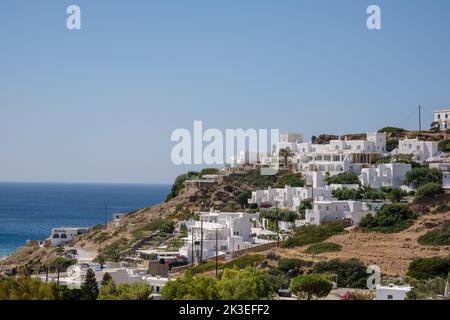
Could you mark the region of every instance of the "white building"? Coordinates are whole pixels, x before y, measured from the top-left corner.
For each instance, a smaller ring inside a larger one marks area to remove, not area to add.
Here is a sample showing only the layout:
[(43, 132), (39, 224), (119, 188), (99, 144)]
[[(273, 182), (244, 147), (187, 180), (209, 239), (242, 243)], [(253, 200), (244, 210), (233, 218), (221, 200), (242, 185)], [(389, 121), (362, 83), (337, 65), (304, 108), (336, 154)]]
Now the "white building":
[(399, 141), (399, 147), (392, 152), (392, 154), (401, 154), (412, 155), (413, 159), (418, 162), (423, 162), (429, 160), (431, 160), (439, 155), (440, 153), (438, 150), (438, 142), (432, 141), (422, 141), (417, 139), (404, 139)]
[(119, 227), (123, 225), (124, 219), (124, 217), (127, 215), (124, 213), (114, 213), (113, 216), (113, 221), (112, 221), (115, 227)]
[(338, 221), (344, 219), (350, 219), (353, 224), (358, 224), (362, 218), (367, 212), (363, 212), (362, 207), (362, 201), (338, 200), (326, 200), (324, 201), (315, 201), (313, 205), (313, 209), (305, 211), (305, 219), (296, 221), (297, 226), (308, 224), (320, 225), (324, 222), (333, 222)]
[(397, 286), (395, 285), (391, 284), (387, 286), (376, 285), (376, 300), (405, 300), (408, 292), (413, 288), (409, 286)]
[(297, 149), (298, 152), (296, 156), (298, 163), (299, 171), (304, 172), (312, 172), (317, 171), (328, 172), (332, 175), (344, 172), (357, 172), (360, 168), (355, 164), (370, 163), (381, 155), (386, 153), (386, 133), (367, 133), (367, 138), (364, 140), (350, 140), (344, 139), (332, 140), (327, 144), (320, 144), (304, 143), (298, 144)]
[(435, 127), (440, 130), (445, 130), (449, 128), (450, 128), (450, 109), (444, 109), (446, 110), (442, 110), (434, 111), (434, 127)]
[[(183, 238), (184, 244), (178, 253), (187, 258), (189, 262), (197, 261), (215, 256), (217, 251), (219, 255), (248, 248), (253, 246), (252, 229), (253, 220), (258, 220), (260, 214), (249, 214), (241, 212), (200, 212), (200, 221), (196, 221), (192, 220), (183, 222), (188, 229), (188, 236)], [(218, 246), (216, 248), (216, 231), (217, 233), (217, 242)]]
[(73, 240), (80, 235), (87, 233), (89, 230), (89, 228), (68, 228), (62, 227), (60, 228), (52, 228), (51, 233), (49, 240), (50, 240), (52, 246), (58, 246), (66, 244), (71, 241)]
[(406, 173), (412, 169), (411, 164), (401, 163), (390, 163), (388, 164), (380, 164), (376, 167), (364, 168), (361, 171), (360, 181), (363, 186), (367, 186), (373, 188), (378, 189), (382, 187), (387, 187), (400, 188), (404, 183), (406, 177)]
[(302, 133), (283, 133), (281, 134), (280, 135), (280, 140), (278, 146), (278, 151), (281, 149), (289, 148), (291, 150), (296, 153), (298, 152), (298, 145), (304, 142), (304, 137)]
[(248, 201), (249, 204), (257, 204), (259, 208), (263, 203), (268, 203), (274, 208), (277, 204), (279, 209), (288, 209), (296, 211), (303, 200), (314, 197), (315, 200), (322, 200), (331, 199), (332, 195), (332, 190), (330, 186), (314, 188), (308, 187), (293, 187), (287, 186), (284, 188), (269, 188), (265, 190), (257, 190), (252, 192), (252, 197)]

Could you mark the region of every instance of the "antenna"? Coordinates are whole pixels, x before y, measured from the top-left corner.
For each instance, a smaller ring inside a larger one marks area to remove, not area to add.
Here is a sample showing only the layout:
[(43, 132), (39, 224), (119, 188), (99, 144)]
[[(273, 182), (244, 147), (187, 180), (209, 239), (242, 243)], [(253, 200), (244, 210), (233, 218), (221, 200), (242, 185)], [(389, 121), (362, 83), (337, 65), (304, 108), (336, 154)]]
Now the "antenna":
[(104, 224), (106, 230), (107, 227), (107, 205), (105, 201), (104, 210)]
[(421, 129), (421, 105), (418, 106), (419, 118), (419, 132), (420, 134), (422, 130)]

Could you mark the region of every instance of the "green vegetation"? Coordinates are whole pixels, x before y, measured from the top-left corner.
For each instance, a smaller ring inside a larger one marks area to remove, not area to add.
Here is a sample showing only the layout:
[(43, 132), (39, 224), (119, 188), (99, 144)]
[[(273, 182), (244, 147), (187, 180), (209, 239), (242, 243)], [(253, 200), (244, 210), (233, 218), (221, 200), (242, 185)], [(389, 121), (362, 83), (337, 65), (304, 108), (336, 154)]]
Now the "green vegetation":
[(217, 174), (219, 173), (219, 169), (217, 168), (205, 168), (200, 171), (200, 176), (207, 175)]
[(329, 252), (337, 252), (341, 251), (342, 247), (341, 245), (334, 243), (329, 242), (325, 242), (323, 243), (311, 244), (304, 252), (308, 254), (317, 254)]
[(144, 282), (139, 282), (131, 284), (121, 284), (117, 286), (112, 279), (103, 284), (101, 288), (98, 296), (98, 300), (149, 300), (152, 292), (152, 288), (148, 284)]
[(333, 176), (328, 176), (325, 181), (329, 184), (360, 184), (359, 178), (357, 174), (353, 173), (344, 172)]
[(96, 300), (99, 294), (99, 290), (94, 271), (93, 270), (89, 268), (86, 273), (85, 280), (83, 284), (81, 286), (81, 291), (84, 298), (84, 300)]
[(273, 187), (276, 183), (277, 179), (280, 174), (276, 175), (261, 175), (258, 170), (253, 170), (247, 174), (231, 174), (224, 178), (227, 183), (240, 184), (245, 184), (254, 189), (265, 189), (269, 187)]
[(176, 178), (174, 183), (169, 194), (168, 194), (166, 198), (166, 202), (179, 195), (179, 193), (184, 187), (184, 183), (185, 181), (190, 179), (197, 178), (200, 174), (200, 173), (192, 171), (190, 171), (185, 174), (180, 175)]
[(366, 281), (368, 276), (366, 272), (366, 267), (363, 262), (356, 259), (344, 260), (336, 259), (324, 262), (320, 262), (315, 265), (313, 269), (315, 273), (335, 275), (337, 276), (337, 283), (338, 287), (351, 288), (366, 288)]
[(428, 200), (433, 198), (437, 195), (439, 195), (443, 193), (443, 189), (442, 189), (440, 184), (434, 183), (427, 183), (427, 184), (420, 186), (417, 190), (415, 195), (415, 199), (419, 201)]
[(279, 209), (277, 215), (277, 210), (275, 209), (262, 209), (261, 212), (261, 217), (273, 221), (279, 221), (294, 222), (297, 218), (298, 220), (298, 213), (284, 209)]
[(307, 267), (312, 267), (313, 263), (314, 262), (293, 258), (284, 258), (279, 260), (278, 264), (275, 270), (280, 273), (286, 274), (290, 276), (294, 276), (298, 275), (302, 272), (302, 268)]
[(121, 260), (121, 252), (125, 251), (128, 247), (129, 246), (128, 241), (124, 238), (122, 238), (115, 241), (109, 245), (103, 248), (100, 253), (105, 261), (109, 261), (118, 262)]
[(391, 156), (387, 156), (377, 161), (377, 164), (390, 163), (394, 162), (395, 163), (406, 163), (411, 164), (412, 168), (419, 168), (423, 166), (421, 164), (414, 161), (413, 160), (411, 155), (405, 154), (396, 154), (398, 155)]
[(243, 209), (247, 207), (248, 207), (248, 199), (251, 198), (251, 191), (241, 191), (236, 197), (237, 201), (241, 207)]
[(273, 293), (273, 289), (268, 280), (267, 274), (252, 267), (248, 267), (242, 270), (234, 269), (226, 269), (219, 279), (212, 277), (199, 275), (195, 276), (188, 272), (184, 276), (169, 282), (165, 285), (161, 292), (163, 298), (167, 300), (254, 300), (267, 299)]
[(135, 230), (134, 229), (135, 232), (156, 231), (160, 231), (164, 233), (173, 233), (174, 231), (174, 225), (173, 221), (169, 220), (161, 219), (156, 219), (154, 220)]
[(363, 230), (368, 231), (374, 231), (386, 233), (392, 233), (399, 232), (406, 229), (412, 225), (417, 216), (407, 205), (396, 203), (392, 204), (388, 204), (384, 205), (376, 215), (369, 214), (362, 218), (359, 225)]
[(61, 292), (56, 284), (52, 283), (47, 284), (37, 279), (32, 278), (28, 277), (10, 278), (4, 278), (0, 277), (0, 301), (3, 300), (57, 300), (62, 298)]
[(428, 232), (422, 236), (417, 239), (418, 243), (424, 246), (450, 246), (450, 221), (446, 221), (442, 227), (433, 230)]
[(411, 262), (408, 270), (407, 275), (413, 278), (420, 280), (430, 279), (436, 277), (447, 278), (448, 274), (450, 271), (450, 257), (445, 258), (437, 257), (430, 258), (423, 258), (417, 259)]
[(406, 132), (406, 130), (402, 128), (395, 127), (391, 127), (387, 126), (389, 127), (385, 127), (379, 130), (378, 129), (378, 133), (401, 133)]
[(386, 151), (390, 152), (397, 148), (398, 148), (399, 144), (399, 140), (397, 139), (387, 139), (386, 144)]
[(444, 152), (450, 152), (450, 139), (443, 139), (445, 140), (441, 140), (438, 144), (438, 150)]
[(442, 184), (442, 174), (441, 170), (435, 168), (423, 167), (418, 168), (414, 168), (410, 171), (406, 173), (406, 177), (405, 182), (407, 185), (411, 185), (415, 188), (418, 188), (429, 183), (436, 183), (440, 185)]
[(295, 153), (288, 147), (287, 147), (279, 150), (279, 158), (280, 156), (283, 160), (283, 164), (285, 168), (288, 165), (289, 159), (295, 156)]
[(321, 225), (306, 225), (301, 227), (297, 229), (295, 233), (282, 244), (283, 247), (291, 248), (299, 246), (321, 242), (326, 240), (333, 235), (343, 232), (344, 228), (340, 224), (334, 223), (329, 222)]
[(326, 297), (330, 292), (332, 288), (333, 284), (326, 276), (317, 274), (308, 274), (299, 276), (293, 279), (290, 285), (290, 291), (300, 298), (306, 297), (307, 300), (311, 300), (311, 298), (315, 297), (319, 298), (322, 297)]
[(437, 277), (432, 279), (422, 280), (415, 280), (410, 283), (413, 287), (413, 289), (407, 293), (407, 300), (435, 300), (441, 298), (445, 291), (445, 285), (446, 281), (450, 281), (450, 279), (446, 279)]
[[(261, 263), (265, 258), (263, 255), (257, 255), (246, 255), (235, 259), (227, 263), (219, 262), (218, 265), (218, 270), (228, 269), (236, 267), (239, 269), (243, 269), (247, 267), (253, 267)], [(189, 270), (193, 275), (215, 270), (216, 267), (215, 260), (209, 260), (209, 261), (194, 267)]]
[(284, 188), (285, 186), (298, 187), (302, 187), (304, 186), (304, 182), (303, 177), (301, 174), (287, 174), (282, 176), (277, 180), (277, 184), (276, 187), (279, 188)]

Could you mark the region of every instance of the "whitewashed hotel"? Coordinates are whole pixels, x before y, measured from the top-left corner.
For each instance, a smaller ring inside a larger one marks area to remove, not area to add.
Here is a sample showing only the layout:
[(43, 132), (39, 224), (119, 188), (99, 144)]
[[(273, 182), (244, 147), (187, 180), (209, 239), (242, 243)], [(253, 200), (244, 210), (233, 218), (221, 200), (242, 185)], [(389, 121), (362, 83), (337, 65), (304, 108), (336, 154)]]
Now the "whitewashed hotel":
[[(202, 259), (206, 259), (215, 256), (217, 251), (219, 255), (252, 247), (254, 243), (252, 236), (252, 224), (259, 219), (259, 213), (251, 214), (240, 212), (200, 212), (200, 221), (190, 220), (179, 223), (186, 225), (188, 232), (188, 236), (183, 239), (184, 243), (183, 247), (179, 250), (180, 255), (186, 257), (189, 262), (193, 261), (196, 263)], [(216, 248), (216, 231), (217, 233), (217, 242), (218, 246)]]
[(432, 141), (422, 141), (417, 138), (415, 139), (404, 139), (399, 141), (399, 147), (391, 152), (392, 155), (399, 154), (412, 155), (413, 160), (421, 163), (427, 161), (431, 161), (440, 155), (438, 148), (438, 142)]
[(380, 164), (376, 167), (364, 168), (361, 171), (360, 180), (362, 185), (373, 188), (378, 189), (382, 187), (388, 187), (399, 188), (404, 184), (406, 177), (406, 173), (412, 169), (411, 164), (401, 163), (391, 163), (387, 164)]
[(295, 222), (296, 226), (307, 225), (305, 224), (319, 225), (325, 222), (333, 222), (345, 219), (351, 220), (352, 224), (358, 224), (364, 215), (368, 213), (368, 211), (363, 211), (362, 205), (362, 201), (338, 200), (326, 200), (322, 201), (315, 201), (313, 205), (313, 209), (305, 211), (305, 220), (298, 220)]

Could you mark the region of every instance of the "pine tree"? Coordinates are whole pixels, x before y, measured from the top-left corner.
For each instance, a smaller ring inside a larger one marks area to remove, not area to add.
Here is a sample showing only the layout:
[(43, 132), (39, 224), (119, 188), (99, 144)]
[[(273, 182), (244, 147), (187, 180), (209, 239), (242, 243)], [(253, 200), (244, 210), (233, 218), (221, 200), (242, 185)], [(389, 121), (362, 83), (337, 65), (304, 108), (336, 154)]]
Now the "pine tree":
[(90, 268), (89, 268), (86, 273), (85, 280), (81, 287), (82, 295), (84, 300), (96, 300), (99, 294), (99, 290), (94, 271)]
[(106, 285), (109, 281), (113, 281), (112, 276), (107, 272), (106, 272), (103, 277), (102, 279), (101, 286), (102, 286)]

